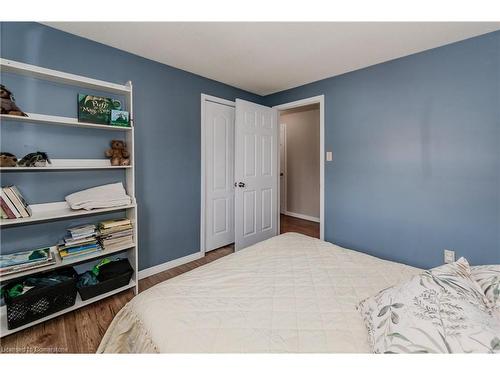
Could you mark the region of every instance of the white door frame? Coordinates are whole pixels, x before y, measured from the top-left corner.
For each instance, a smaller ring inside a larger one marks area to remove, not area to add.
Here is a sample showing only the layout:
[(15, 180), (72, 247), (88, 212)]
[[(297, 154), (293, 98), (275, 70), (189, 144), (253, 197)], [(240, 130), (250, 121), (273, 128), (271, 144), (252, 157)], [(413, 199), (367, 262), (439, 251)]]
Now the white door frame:
[[(281, 204), (281, 153), (280, 156), (280, 160), (278, 166), (280, 174), (280, 184), (278, 198), (280, 198), (280, 215), (283, 208), (285, 213), (287, 210), (287, 176), (288, 174), (286, 162), (287, 158), (286, 135), (286, 125), (285, 123), (281, 123), (278, 117), (279, 128), (280, 126), (279, 138), (280, 136), (279, 142), (283, 141), (282, 140), (281, 135), (281, 130), (283, 127), (284, 141), (285, 141), (283, 145), (284, 151), (284, 156), (283, 158), (285, 162), (284, 165), (284, 179), (283, 177), (284, 184), (283, 182), (284, 188), (284, 208)], [(278, 116), (279, 118), (279, 113)]]
[[(324, 111), (324, 95), (321, 95), (313, 97), (307, 98), (279, 105), (272, 107), (280, 111), (313, 104), (319, 104), (320, 109), (320, 239), (324, 241), (324, 179), (325, 157), (325, 129), (324, 118), (325, 120)], [(278, 210), (278, 230), (280, 230), (280, 210)], [(278, 150), (278, 164), (279, 162), (279, 148)], [(280, 194), (280, 189), (278, 189), (278, 195)], [(278, 196), (278, 202), (280, 201), (280, 197)], [(278, 177), (278, 184), (279, 182), (279, 175)]]
[(235, 108), (235, 102), (202, 93), (201, 96), (201, 191), (200, 220), (200, 254), (203, 258), (205, 254), (206, 246), (205, 218), (206, 210), (206, 178), (205, 163), (206, 151), (205, 149), (206, 133), (205, 119), (206, 103), (211, 102), (229, 106)]

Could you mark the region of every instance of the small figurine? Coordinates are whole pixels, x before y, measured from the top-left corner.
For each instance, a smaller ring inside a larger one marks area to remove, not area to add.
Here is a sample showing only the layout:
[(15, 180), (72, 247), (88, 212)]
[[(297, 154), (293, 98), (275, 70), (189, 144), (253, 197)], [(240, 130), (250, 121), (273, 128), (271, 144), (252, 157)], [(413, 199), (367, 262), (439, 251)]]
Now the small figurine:
[(51, 162), (47, 154), (48, 153), (38, 151), (36, 152), (27, 154), (18, 162), (18, 166), (23, 167), (46, 167), (47, 163), (51, 165)]
[(127, 151), (125, 142), (120, 140), (111, 140), (111, 148), (105, 152), (106, 157), (111, 158), (111, 166), (126, 166), (130, 165), (130, 153)]
[(14, 155), (10, 153), (6, 152), (1, 152), (0, 155), (0, 167), (16, 167), (17, 165), (17, 157)]
[(1, 111), (1, 114), (6, 114), (11, 115), (28, 117), (26, 113), (25, 113), (15, 104), (15, 100), (13, 95), (5, 86), (0, 84)]

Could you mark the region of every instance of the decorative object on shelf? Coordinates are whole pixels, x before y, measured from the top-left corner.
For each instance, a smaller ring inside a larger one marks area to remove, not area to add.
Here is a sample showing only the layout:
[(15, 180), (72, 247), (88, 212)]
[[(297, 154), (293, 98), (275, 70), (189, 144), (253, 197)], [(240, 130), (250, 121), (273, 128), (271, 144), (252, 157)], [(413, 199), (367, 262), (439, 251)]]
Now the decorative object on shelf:
[(17, 116), (27, 117), (29, 116), (25, 113), (16, 105), (14, 97), (10, 90), (7, 89), (4, 85), (0, 84), (1, 111), (1, 114), (5, 114)]
[(118, 183), (103, 185), (73, 193), (65, 197), (65, 199), (69, 206), (74, 210), (84, 209), (89, 210), (101, 208), (117, 207), (124, 206), (131, 204), (131, 198), (127, 195), (122, 183)]
[(111, 120), (110, 124), (116, 126), (130, 127), (129, 115), (129, 112), (120, 110), (112, 110), (111, 113)]
[(51, 165), (51, 162), (46, 152), (37, 151), (37, 152), (27, 154), (18, 162), (18, 166), (23, 167), (46, 167), (47, 163)]
[(78, 121), (83, 122), (109, 125), (111, 120), (111, 110), (121, 110), (121, 102), (115, 99), (103, 97), (84, 94), (78, 94)]
[(29, 217), (33, 214), (31, 209), (17, 187), (13, 185), (10, 186), (2, 187), (0, 191), (0, 205), (2, 210), (2, 214), (3, 218), (11, 219), (20, 218), (24, 218)]
[(127, 149), (124, 141), (118, 140), (112, 140), (110, 149), (106, 150), (105, 155), (111, 159), (111, 166), (126, 166), (130, 165), (130, 154)]
[(0, 167), (16, 167), (17, 165), (17, 157), (14, 155), (10, 153), (6, 152), (1, 152), (0, 155)]

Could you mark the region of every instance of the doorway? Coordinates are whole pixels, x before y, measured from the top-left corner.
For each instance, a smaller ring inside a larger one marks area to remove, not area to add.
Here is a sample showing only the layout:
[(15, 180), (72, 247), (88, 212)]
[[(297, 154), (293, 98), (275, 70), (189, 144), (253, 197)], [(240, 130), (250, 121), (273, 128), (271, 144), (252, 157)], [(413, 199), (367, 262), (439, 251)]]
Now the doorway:
[[(280, 147), (280, 128), (278, 120), (278, 112), (301, 112), (307, 106), (316, 111), (316, 117), (319, 117), (319, 150), (314, 150), (316, 164), (306, 168), (313, 168), (317, 176), (319, 168), (319, 217), (305, 214), (293, 217), (294, 221), (305, 220), (316, 225), (319, 220), (319, 238), (324, 239), (324, 96), (319, 96), (280, 105), (272, 108), (239, 99), (234, 102), (203, 94), (201, 98), (201, 181), (200, 254), (234, 243), (234, 249), (238, 250), (276, 235), (280, 233), (280, 203), (281, 195), (285, 196), (287, 218), (292, 218), (287, 196), (293, 193), (287, 191), (287, 186), (280, 194), (280, 155), (289, 151)], [(290, 220), (287, 227), (292, 228), (302, 224)], [(287, 173), (287, 163), (284, 163), (283, 179)], [(317, 197), (317, 193), (297, 194), (301, 196), (313, 195)], [(303, 233), (317, 238), (313, 233)], [(286, 125), (283, 129), (286, 138)]]
[(202, 94), (201, 99), (201, 205), (200, 228), (200, 250), (201, 254), (233, 243), (236, 251), (279, 234), (278, 174), (278, 142), (279, 138), (276, 109), (239, 99), (233, 102)]
[(278, 111), (280, 127), (279, 155), (280, 165), (279, 189), (280, 197), (280, 233), (293, 231), (324, 239), (324, 95), (319, 96), (275, 106)]

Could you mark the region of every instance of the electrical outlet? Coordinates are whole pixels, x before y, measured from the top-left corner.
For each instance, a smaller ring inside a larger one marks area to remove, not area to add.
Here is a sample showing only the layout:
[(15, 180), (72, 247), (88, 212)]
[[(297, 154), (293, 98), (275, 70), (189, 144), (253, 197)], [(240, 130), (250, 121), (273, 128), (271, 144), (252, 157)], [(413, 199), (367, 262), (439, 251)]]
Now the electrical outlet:
[(445, 248), (444, 253), (444, 263), (453, 263), (455, 260), (455, 252), (451, 250), (446, 250)]

